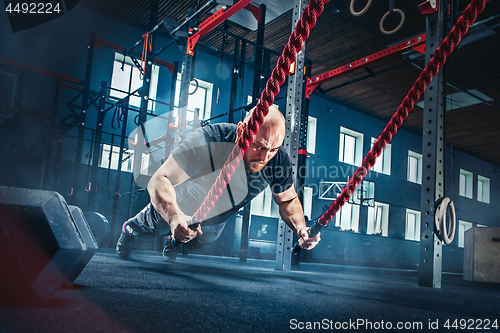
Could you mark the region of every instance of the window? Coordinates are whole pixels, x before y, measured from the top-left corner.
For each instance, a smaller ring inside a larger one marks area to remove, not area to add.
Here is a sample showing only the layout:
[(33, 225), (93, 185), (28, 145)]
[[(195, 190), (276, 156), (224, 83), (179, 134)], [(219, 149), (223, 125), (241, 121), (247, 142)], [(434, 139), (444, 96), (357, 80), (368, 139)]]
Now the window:
[(307, 152), (311, 154), (315, 154), (316, 137), (317, 119), (309, 116), (308, 118), (307, 139)]
[(473, 227), (472, 223), (464, 221), (459, 220), (458, 223), (458, 247), (464, 247), (464, 241), (465, 231)]
[(350, 204), (346, 202), (338, 214), (336, 216), (335, 226), (339, 227), (343, 230), (351, 230), (358, 233), (359, 225), (359, 205)]
[(422, 182), (422, 155), (414, 152), (412, 151), (408, 151), (408, 159), (407, 176), (407, 180), (414, 183), (421, 184)]
[[(387, 145), (381, 153), (377, 159), (375, 164), (372, 169), (373, 171), (389, 175), (391, 174), (391, 144), (387, 144)], [(371, 138), (371, 144), (373, 148), (373, 146), (376, 140), (376, 138)]]
[(304, 186), (303, 201), (303, 205), (304, 215), (309, 217), (310, 220), (312, 218), (311, 213), (312, 215), (312, 204), (313, 188)]
[(257, 215), (271, 217), (279, 217), (279, 212), (277, 204), (274, 202), (271, 189), (268, 187), (258, 195), (252, 200), (251, 207), (251, 215)]
[(339, 161), (349, 164), (353, 165), (357, 165), (361, 164), (362, 159), (363, 147), (363, 134), (341, 127), (340, 130), (340, 140)]
[[(115, 53), (115, 58), (111, 82), (111, 87), (110, 96), (120, 99), (126, 97), (128, 92), (129, 93), (133, 92), (140, 88), (143, 84), (140, 71), (135, 65), (130, 57), (125, 57), (119, 53)], [(153, 100), (155, 100), (157, 95), (157, 91), (159, 70), (159, 66), (153, 64), (152, 68), (152, 72), (149, 96), (148, 110), (154, 110), (154, 104)], [(129, 104), (138, 108), (140, 107), (141, 99), (137, 93), (136, 93), (130, 97)]]
[[(190, 89), (189, 93), (186, 120), (191, 122), (194, 118), (194, 111), (199, 108), (198, 119), (202, 120), (206, 120), (210, 118), (211, 112), (212, 98), (213, 84), (199, 79), (195, 79), (190, 82)], [(178, 73), (177, 77), (176, 86), (176, 94), (174, 102), (174, 117), (176, 117), (178, 113), (178, 108), (180, 95), (181, 73)]]
[[(101, 157), (99, 165), (100, 167), (108, 169), (108, 167), (113, 170), (117, 170), (119, 164), (119, 155), (120, 147), (116, 146), (112, 146), (108, 144), (101, 144)], [(134, 150), (125, 148), (123, 152), (121, 164), (121, 171), (128, 172), (133, 172), (134, 160)], [(144, 173), (148, 170), (150, 162), (150, 154), (143, 153), (142, 163), (141, 167), (142, 169), (141, 173)]]
[(376, 202), (373, 207), (368, 207), (368, 217), (367, 230), (367, 234), (372, 234), (381, 235), (387, 237), (388, 235), (388, 225), (389, 209), (389, 205), (381, 203)]
[(410, 240), (420, 241), (420, 212), (408, 209), (406, 211), (406, 222), (405, 235), (405, 239)]
[(461, 169), (460, 171), (459, 186), (459, 195), (462, 196), (472, 199), (472, 192), (473, 174), (470, 172)]
[(478, 201), (486, 203), (490, 203), (490, 179), (487, 178), (479, 175), (478, 178), (477, 199)]

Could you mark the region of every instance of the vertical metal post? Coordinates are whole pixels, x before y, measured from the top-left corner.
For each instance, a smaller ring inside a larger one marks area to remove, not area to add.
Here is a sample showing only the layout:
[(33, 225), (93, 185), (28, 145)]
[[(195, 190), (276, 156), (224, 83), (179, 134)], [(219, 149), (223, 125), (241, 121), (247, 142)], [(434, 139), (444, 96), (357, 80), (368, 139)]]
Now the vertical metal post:
[(261, 80), (263, 80), (263, 82), (267, 82), (267, 81), (271, 75), (272, 71), (271, 66), (271, 54), (270, 50), (266, 49), (267, 50), (264, 50), (263, 58), (263, 62), (261, 72)]
[[(287, 149), (292, 162), (293, 174), (295, 184), (297, 184), (297, 170), (299, 151), (299, 142), (301, 115), (302, 108), (303, 84), (304, 52), (305, 42), (302, 49), (297, 55), (295, 63), (295, 73), (288, 77), (287, 97), (286, 118), (286, 134), (284, 147)], [(279, 223), (276, 256), (276, 270), (290, 270), (291, 266), (292, 254), (291, 249), (293, 245), (293, 238), (294, 234), (291, 228), (280, 219)], [(303, 11), (307, 4), (306, 0), (296, 0), (295, 5), (293, 9), (292, 32)]]
[(54, 98), (52, 111), (50, 128), (52, 136), (50, 136), (50, 140), (48, 143), (46, 155), (44, 163), (43, 173), (42, 180), (42, 189), (49, 190), (53, 190), (56, 181), (54, 173), (55, 173), (55, 169), (54, 164), (57, 162), (53, 160), (52, 154), (54, 143), (53, 141), (55, 137), (54, 132), (56, 125), (56, 121), (58, 105), (59, 96), (61, 85), (61, 80), (57, 79), (56, 81)]
[[(172, 75), (171, 87), (170, 94), (169, 109), (168, 120), (169, 124), (175, 124), (175, 119), (173, 113), (174, 109), (174, 105), (176, 90), (177, 76), (179, 64), (176, 60), (174, 63), (174, 69)], [(165, 145), (165, 160), (167, 159), (172, 149), (174, 136), (167, 130)], [(175, 130), (171, 132), (175, 132)]]
[(245, 84), (246, 62), (247, 43), (246, 40), (242, 40), (240, 55), (240, 64), (239, 77), (241, 81), (241, 91), (240, 95), (241, 97), (240, 106), (248, 105), (247, 100), (245, 95), (246, 89)]
[(55, 184), (57, 184), (59, 172), (59, 167), (61, 159), (62, 149), (63, 135), (58, 133), (57, 138), (57, 143), (55, 157), (54, 167), (53, 178), (52, 177), (53, 182), (51, 188), (48, 190), (54, 190), (55, 186)]
[[(435, 218), (434, 204), (436, 199), (443, 196), (444, 192), (444, 139), (445, 135), (444, 126), (444, 97), (443, 74), (441, 69), (426, 90), (424, 97), (423, 136), (422, 161), (421, 228), (419, 271), (419, 286), (441, 288), (442, 260), (442, 244), (434, 232)], [(445, 10), (445, 1), (438, 1), (438, 12), (427, 16), (426, 25), (426, 63), (430, 60), (434, 51), (438, 48), (444, 36)]]
[[(301, 203), (305, 202), (304, 201), (304, 190), (306, 175), (307, 147), (307, 143), (309, 108), (310, 99), (302, 99), (302, 107), (300, 124), (299, 139), (299, 153), (297, 163), (297, 173), (296, 184), (298, 197)], [(311, 76), (311, 61), (304, 60), (305, 68), (306, 73), (302, 73), (309, 77)], [(292, 266), (298, 266), (300, 261), (300, 255), (293, 255), (292, 258)], [(302, 87), (304, 92), (306, 86), (305, 81), (301, 81), (303, 82)], [(296, 236), (294, 236), (294, 244), (295, 242)]]
[(233, 70), (231, 84), (230, 97), (230, 101), (228, 121), (230, 123), (234, 123), (234, 110), (236, 107), (237, 88), (238, 84), (239, 75), (241, 68), (241, 63), (239, 59), (240, 43), (240, 38), (235, 38), (234, 60), (233, 61)]
[[(261, 10), (261, 20), (258, 25), (257, 36), (254, 52), (253, 61), (257, 66), (254, 67), (254, 77), (252, 95), (253, 102), (256, 103), (260, 95), (260, 91), (262, 70), (262, 59), (264, 38), (266, 7), (267, 6), (263, 4), (260, 6)], [(246, 262), (248, 250), (250, 222), (251, 202), (249, 202), (243, 210), (241, 236), (239, 262)]]
[[(302, 111), (300, 117), (299, 146), (299, 150), (302, 152), (298, 155), (297, 170), (297, 181), (296, 183), (298, 196), (300, 201), (303, 202), (304, 188), (306, 174), (305, 170), (307, 158), (306, 150), (307, 152), (307, 136), (309, 111), (309, 107), (310, 99), (302, 99)], [(304, 60), (307, 76), (311, 77), (311, 61)], [(305, 81), (301, 81), (303, 82), (302, 87), (304, 90), (305, 86)]]
[[(184, 138), (186, 129), (186, 122), (190, 83), (193, 77), (194, 63), (194, 56), (187, 54), (187, 39), (183, 51), (183, 61), (181, 67), (181, 72), (180, 93), (178, 109), (178, 127), (176, 128), (174, 140), (174, 147), (177, 147)], [(194, 18), (185, 28), (186, 30), (190, 28), (194, 28), (196, 19)]]
[(124, 113), (123, 119), (122, 128), (120, 139), (120, 148), (118, 158), (118, 164), (116, 176), (114, 195), (113, 200), (112, 217), (110, 226), (111, 234), (109, 246), (114, 247), (116, 239), (114, 238), (114, 234), (117, 217), (119, 198), (121, 179), (121, 173), (123, 157), (125, 146), (127, 130), (128, 115), (129, 109), (129, 97), (127, 97), (124, 104), (122, 106)]
[[(147, 116), (152, 70), (152, 59), (148, 58), (144, 60), (146, 61), (141, 92), (141, 101), (138, 120), (137, 141), (134, 152), (134, 156), (133, 173), (137, 180), (140, 177), (142, 168), (142, 159), (143, 153), (146, 149), (144, 144), (145, 142), (145, 136)], [(158, 14), (159, 0), (153, 0), (151, 3), (151, 11), (149, 24), (151, 29), (156, 25)], [(131, 198), (132, 202), (130, 215), (137, 213), (137, 201), (140, 188), (138, 184), (134, 182)], [(153, 52), (155, 45), (155, 37), (153, 34), (151, 43)]]
[(243, 209), (242, 223), (241, 234), (240, 248), (239, 257), (239, 261), (242, 262), (246, 262), (247, 260), (247, 256), (249, 243), (250, 219), (250, 211), (251, 207), (249, 202)]
[[(187, 120), (187, 111), (188, 104), (190, 83), (193, 77), (194, 56), (187, 54), (187, 40), (183, 52), (183, 61), (181, 67), (181, 72), (180, 93), (178, 109), (178, 127), (176, 128), (174, 140), (174, 148), (178, 146), (184, 139), (186, 130)], [(183, 244), (180, 252), (184, 255), (188, 255), (188, 248)], [(195, 24), (195, 19), (189, 23), (189, 28), (193, 28)]]
[(180, 142), (184, 139), (186, 128), (186, 122), (188, 102), (189, 94), (189, 90), (191, 79), (192, 74), (193, 56), (189, 55), (185, 52), (184, 53), (183, 61), (181, 69), (180, 98), (179, 99), (178, 113), (177, 117), (179, 118), (178, 125), (176, 129), (174, 143), (174, 147), (178, 146)]
[[(107, 91), (107, 82), (102, 80), (99, 95), (99, 101), (97, 113), (96, 132), (94, 144), (93, 148), (92, 159), (91, 176), (90, 181), (93, 188), (96, 188), (97, 180), (97, 174), (100, 160), (101, 156), (101, 148), (103, 129), (103, 125), (105, 114), (105, 107)], [(91, 188), (88, 205), (88, 210), (97, 210), (97, 205), (95, 201), (96, 197), (96, 192)]]
[(82, 97), (82, 110), (79, 116), (78, 124), (79, 128), (78, 139), (76, 151), (75, 164), (73, 180), (73, 189), (74, 193), (70, 200), (71, 204), (75, 204), (78, 192), (80, 189), (80, 180), (79, 182), (80, 175), (81, 159), (83, 148), (85, 130), (86, 116), (89, 105), (90, 84), (94, 52), (95, 48), (95, 43), (96, 35), (93, 31), (90, 37), (90, 41), (88, 47), (88, 52), (85, 78)]
[(260, 90), (262, 77), (263, 57), (263, 49), (265, 25), (266, 7), (265, 3), (260, 5), (261, 11), (261, 19), (258, 25), (256, 43), (254, 47), (254, 57), (253, 61), (257, 66), (254, 67), (253, 95), (253, 102), (256, 103), (260, 95)]

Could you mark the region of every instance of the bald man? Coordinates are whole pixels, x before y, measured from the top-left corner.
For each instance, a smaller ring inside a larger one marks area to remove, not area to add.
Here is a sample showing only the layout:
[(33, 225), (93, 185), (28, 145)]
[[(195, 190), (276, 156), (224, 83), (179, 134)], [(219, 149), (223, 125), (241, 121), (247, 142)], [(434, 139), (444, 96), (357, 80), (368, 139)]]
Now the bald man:
[[(250, 118), (251, 112), (239, 125), (223, 123), (205, 126), (195, 131), (177, 147), (152, 177), (148, 185), (148, 192), (152, 201), (134, 217), (125, 222), (115, 250), (121, 258), (128, 258), (132, 250), (135, 238), (139, 235), (160, 236), (169, 235), (178, 241), (185, 242), (190, 250), (195, 250), (218, 239), (228, 219), (260, 193), (269, 185), (275, 201), (279, 207), (279, 214), (299, 237), (299, 245), (305, 249), (312, 249), (320, 241), (320, 234), (313, 238), (308, 238), (303, 209), (294, 187), (291, 161), (282, 144), (286, 133), (285, 120), (282, 114), (275, 106), (271, 106), (253, 141), (227, 187), (205, 220), (195, 228), (189, 226), (188, 222), (202, 203)], [(175, 260), (177, 252), (173, 250), (166, 254), (171, 260)]]

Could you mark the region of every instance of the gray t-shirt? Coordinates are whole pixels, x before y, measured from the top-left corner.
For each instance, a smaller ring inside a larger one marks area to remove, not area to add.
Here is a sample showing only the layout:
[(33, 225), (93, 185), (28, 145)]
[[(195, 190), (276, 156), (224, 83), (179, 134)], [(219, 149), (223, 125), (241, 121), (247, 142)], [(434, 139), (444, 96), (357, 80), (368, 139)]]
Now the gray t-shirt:
[[(237, 127), (235, 124), (221, 123), (206, 126), (198, 129), (180, 144), (172, 153), (174, 158), (182, 168), (191, 178), (175, 187), (179, 208), (187, 215), (193, 215), (200, 206), (214, 183), (235, 144)], [(246, 170), (243, 159), (231, 179), (229, 186), (225, 189), (203, 224), (205, 226), (218, 224), (226, 221), (231, 216), (260, 193), (269, 185), (273, 193), (281, 193), (293, 186), (292, 163), (284, 147), (280, 147), (277, 153), (260, 172), (252, 173)]]

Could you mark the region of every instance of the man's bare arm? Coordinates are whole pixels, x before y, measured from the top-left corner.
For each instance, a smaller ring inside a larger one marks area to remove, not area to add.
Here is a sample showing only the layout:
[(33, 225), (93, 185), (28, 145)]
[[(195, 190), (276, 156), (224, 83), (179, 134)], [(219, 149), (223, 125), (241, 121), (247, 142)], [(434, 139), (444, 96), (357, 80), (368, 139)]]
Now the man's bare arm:
[(201, 227), (194, 231), (188, 228), (187, 222), (191, 218), (182, 212), (176, 202), (175, 186), (184, 182), (189, 178), (188, 174), (183, 170), (174, 158), (170, 155), (160, 168), (154, 173), (147, 187), (153, 208), (161, 215), (163, 219), (169, 223), (174, 238), (185, 242), (190, 240), (198, 234), (201, 234)]
[(275, 201), (279, 207), (279, 213), (283, 220), (299, 237), (299, 245), (305, 249), (313, 249), (320, 240), (320, 234), (313, 238), (309, 238), (307, 232), (309, 228), (306, 226), (303, 209), (297, 194), (293, 186), (281, 193), (273, 195)]

